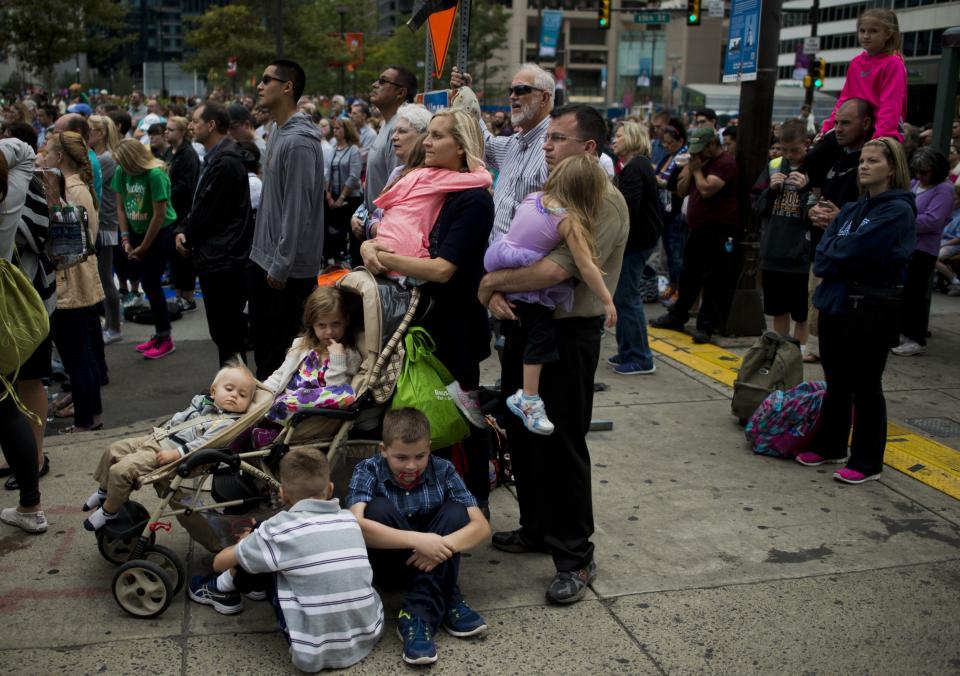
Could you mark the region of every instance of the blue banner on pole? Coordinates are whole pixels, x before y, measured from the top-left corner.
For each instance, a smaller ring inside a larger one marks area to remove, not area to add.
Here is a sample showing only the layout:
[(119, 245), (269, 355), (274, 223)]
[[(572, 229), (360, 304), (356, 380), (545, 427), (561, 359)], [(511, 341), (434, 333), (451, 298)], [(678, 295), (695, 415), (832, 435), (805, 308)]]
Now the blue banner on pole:
[(758, 64), (759, 28), (761, 7), (761, 0), (732, 0), (728, 38), (724, 67), (723, 83), (756, 80)]
[(563, 20), (563, 12), (559, 10), (543, 10), (542, 15), (539, 50), (539, 56), (542, 58), (553, 58), (556, 56), (560, 33)]

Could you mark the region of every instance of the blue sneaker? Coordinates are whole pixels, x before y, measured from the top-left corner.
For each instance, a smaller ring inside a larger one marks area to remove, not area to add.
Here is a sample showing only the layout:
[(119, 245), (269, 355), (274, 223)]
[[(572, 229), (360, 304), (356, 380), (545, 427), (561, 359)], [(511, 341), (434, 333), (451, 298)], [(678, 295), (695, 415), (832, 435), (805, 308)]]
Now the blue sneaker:
[(238, 592), (222, 592), (217, 589), (216, 580), (218, 574), (214, 574), (208, 577), (194, 576), (189, 583), (188, 594), (190, 599), (200, 604), (212, 606), (218, 613), (227, 615), (239, 613), (243, 610), (242, 601)]
[(474, 636), (488, 629), (484, 619), (461, 599), (456, 605), (448, 609), (442, 623), (444, 629), (453, 636), (461, 638)]
[(624, 359), (620, 355), (616, 354), (606, 360), (609, 365), (613, 366), (617, 366), (624, 363)]
[(639, 364), (635, 362), (625, 362), (614, 367), (614, 372), (620, 375), (644, 375), (653, 374), (656, 370), (656, 364), (651, 364), (650, 368), (644, 368)]
[(398, 616), (397, 634), (403, 642), (403, 659), (406, 663), (415, 665), (430, 664), (437, 661), (436, 647), (429, 627), (417, 616), (401, 610)]

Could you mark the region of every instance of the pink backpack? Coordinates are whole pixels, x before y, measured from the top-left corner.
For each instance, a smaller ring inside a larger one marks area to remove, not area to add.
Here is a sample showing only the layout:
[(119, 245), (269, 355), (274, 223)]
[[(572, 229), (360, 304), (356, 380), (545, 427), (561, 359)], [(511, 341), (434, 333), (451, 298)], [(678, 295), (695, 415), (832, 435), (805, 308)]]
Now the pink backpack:
[(786, 390), (776, 390), (766, 397), (751, 417), (745, 429), (746, 438), (753, 445), (755, 453), (780, 457), (793, 457), (808, 448), (815, 435), (819, 425), (821, 408), (826, 388), (825, 381), (807, 381)]

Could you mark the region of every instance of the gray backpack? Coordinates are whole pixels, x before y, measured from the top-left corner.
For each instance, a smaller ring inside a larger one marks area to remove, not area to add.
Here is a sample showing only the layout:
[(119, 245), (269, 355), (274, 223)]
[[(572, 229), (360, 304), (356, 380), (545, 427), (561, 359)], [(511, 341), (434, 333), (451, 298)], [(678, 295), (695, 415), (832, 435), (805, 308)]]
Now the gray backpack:
[(745, 424), (766, 397), (774, 391), (787, 389), (796, 386), (803, 380), (803, 364), (799, 346), (793, 339), (782, 336), (772, 331), (767, 331), (760, 338), (747, 352), (743, 359), (737, 379), (734, 383), (734, 393), (731, 405), (733, 415), (737, 417), (741, 424)]

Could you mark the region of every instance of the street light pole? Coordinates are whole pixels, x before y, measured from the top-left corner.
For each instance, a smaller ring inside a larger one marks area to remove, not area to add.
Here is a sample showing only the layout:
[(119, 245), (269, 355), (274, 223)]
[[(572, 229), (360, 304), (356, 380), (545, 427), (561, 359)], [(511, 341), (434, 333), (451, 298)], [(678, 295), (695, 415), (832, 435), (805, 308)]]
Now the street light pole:
[[(812, 0), (812, 6), (810, 15), (811, 37), (818, 37), (819, 0)], [(814, 96), (814, 87), (811, 86), (805, 90), (805, 96), (804, 100), (806, 105), (810, 107), (812, 116), (812, 107)], [(807, 72), (809, 72), (818, 55), (814, 54), (809, 56), (811, 57), (811, 65)], [(822, 74), (825, 78), (826, 73)]]

